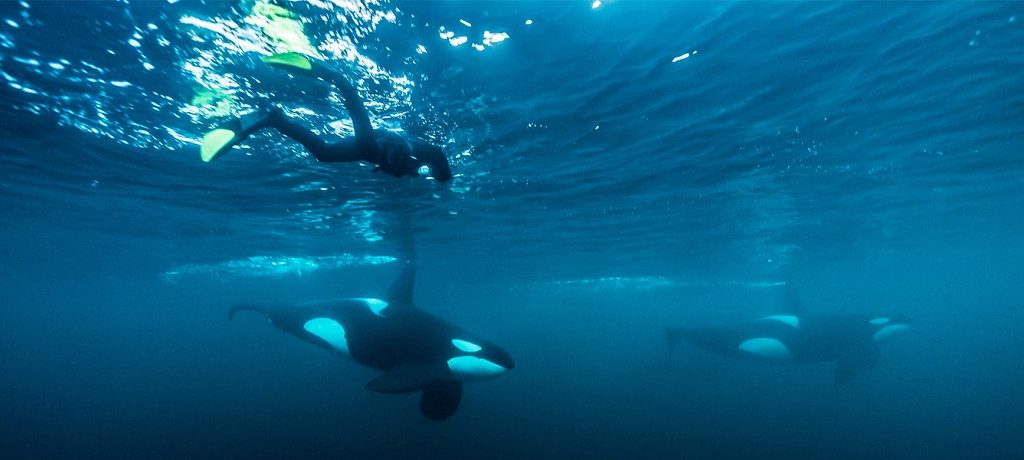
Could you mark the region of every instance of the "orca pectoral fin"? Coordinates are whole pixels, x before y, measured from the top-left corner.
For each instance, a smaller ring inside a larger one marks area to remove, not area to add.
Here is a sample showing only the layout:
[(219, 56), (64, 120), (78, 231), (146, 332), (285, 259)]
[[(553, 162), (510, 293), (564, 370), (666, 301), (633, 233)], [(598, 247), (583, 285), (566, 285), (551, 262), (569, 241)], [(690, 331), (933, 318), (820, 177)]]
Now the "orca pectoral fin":
[(436, 421), (444, 420), (455, 414), (459, 407), (461, 400), (463, 386), (462, 382), (448, 381), (436, 382), (424, 388), (420, 402), (420, 410), (423, 415), (429, 419)]
[(372, 391), (384, 393), (404, 393), (418, 391), (449, 377), (447, 367), (432, 363), (412, 363), (396, 367), (384, 373), (367, 383), (367, 388)]
[(842, 384), (847, 382), (859, 373), (869, 369), (875, 365), (879, 358), (879, 347), (873, 342), (868, 342), (850, 349), (847, 353), (840, 357), (837, 362), (835, 380), (836, 384)]

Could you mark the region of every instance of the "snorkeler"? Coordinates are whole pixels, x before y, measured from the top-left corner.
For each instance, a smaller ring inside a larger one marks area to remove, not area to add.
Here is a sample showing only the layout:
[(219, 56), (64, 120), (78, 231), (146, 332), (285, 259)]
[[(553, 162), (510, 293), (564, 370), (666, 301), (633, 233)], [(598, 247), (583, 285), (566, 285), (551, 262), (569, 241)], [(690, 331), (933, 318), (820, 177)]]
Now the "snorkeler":
[(339, 73), (321, 63), (294, 52), (289, 52), (263, 57), (263, 62), (295, 74), (318, 78), (334, 85), (341, 92), (346, 109), (353, 123), (355, 136), (332, 143), (326, 142), (307, 128), (289, 119), (279, 107), (269, 106), (225, 123), (205, 134), (201, 148), (202, 161), (208, 162), (221, 155), (256, 131), (263, 128), (273, 128), (282, 134), (298, 142), (318, 160), (324, 162), (344, 162), (365, 161), (376, 165), (375, 172), (379, 171), (398, 177), (408, 176), (419, 177), (421, 167), (428, 167), (432, 177), (441, 182), (448, 182), (452, 177), (448, 160), (440, 148), (422, 140), (408, 138), (392, 131), (373, 128), (366, 110), (355, 88)]

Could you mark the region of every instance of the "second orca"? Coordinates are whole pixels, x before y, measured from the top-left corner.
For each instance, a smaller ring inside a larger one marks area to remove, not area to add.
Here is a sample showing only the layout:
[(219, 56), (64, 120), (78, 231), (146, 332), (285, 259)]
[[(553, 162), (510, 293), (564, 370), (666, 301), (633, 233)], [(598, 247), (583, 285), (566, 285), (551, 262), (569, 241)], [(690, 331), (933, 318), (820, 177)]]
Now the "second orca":
[(837, 384), (847, 382), (857, 374), (874, 366), (879, 358), (879, 343), (908, 329), (913, 321), (904, 317), (872, 316), (849, 314), (796, 315), (788, 314), (769, 316), (721, 327), (699, 327), (691, 329), (667, 328), (665, 333), (670, 349), (683, 340), (699, 348), (728, 357), (734, 358), (789, 363), (836, 362), (835, 380)]

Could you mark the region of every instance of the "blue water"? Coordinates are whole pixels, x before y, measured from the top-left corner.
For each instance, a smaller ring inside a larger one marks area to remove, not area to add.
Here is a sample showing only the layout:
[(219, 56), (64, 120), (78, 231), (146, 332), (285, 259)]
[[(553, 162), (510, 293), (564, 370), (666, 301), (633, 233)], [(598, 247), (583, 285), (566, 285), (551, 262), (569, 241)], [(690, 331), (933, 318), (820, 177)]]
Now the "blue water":
[[(319, 164), (294, 144), (263, 132), (215, 163), (201, 163), (196, 143), (210, 126), (271, 99), (326, 136), (352, 133), (337, 94), (266, 68), (256, 58), (277, 51), (248, 2), (0, 3), (0, 207), (0, 458), (1022, 458), (1024, 280), (1024, 7), (1019, 3), (704, 3), (619, 1), (603, 2), (286, 2), (318, 56), (348, 70), (364, 93), (375, 122), (443, 145), (457, 175), (450, 185), (374, 174), (366, 164)], [(337, 296), (380, 296), (412, 239), (420, 266), (418, 305), (501, 344), (516, 359), (517, 369), (495, 380), (467, 385), (460, 413), (443, 424), (417, 415), (415, 395), (380, 395), (364, 390), (374, 372), (330, 356), (251, 317), (226, 321), (226, 307), (241, 300), (275, 304)], [(883, 347), (880, 365), (846, 385), (834, 386), (831, 365), (777, 366), (730, 360), (689, 347), (666, 352), (661, 329), (743, 320), (776, 311), (786, 283), (794, 283), (812, 311), (910, 315), (919, 322), (909, 334)], [(484, 32), (508, 34), (506, 40), (485, 40)]]

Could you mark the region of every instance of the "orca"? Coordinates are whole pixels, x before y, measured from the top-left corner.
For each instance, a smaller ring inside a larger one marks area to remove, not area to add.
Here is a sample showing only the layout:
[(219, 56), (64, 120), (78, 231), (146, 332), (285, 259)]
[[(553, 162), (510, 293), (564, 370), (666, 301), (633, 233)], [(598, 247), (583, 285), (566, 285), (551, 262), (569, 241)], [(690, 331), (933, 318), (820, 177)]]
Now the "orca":
[(710, 327), (699, 327), (691, 329), (667, 328), (665, 334), (670, 350), (683, 340), (699, 348), (731, 358), (788, 363), (836, 362), (835, 380), (838, 385), (847, 382), (856, 375), (874, 366), (879, 358), (879, 343), (909, 328), (914, 321), (905, 317), (873, 316), (849, 314), (781, 314), (763, 317), (726, 326)]
[(229, 321), (240, 311), (254, 311), (267, 315), (273, 325), (292, 335), (326, 350), (383, 372), (365, 385), (369, 390), (384, 393), (421, 392), (420, 412), (430, 420), (444, 420), (454, 415), (460, 404), (464, 382), (492, 379), (516, 367), (508, 352), (487, 340), (415, 307), (413, 300), (415, 265), (408, 261), (383, 299), (371, 298), (348, 298), (306, 303), (294, 306), (268, 308), (250, 304), (233, 305), (229, 311)]

